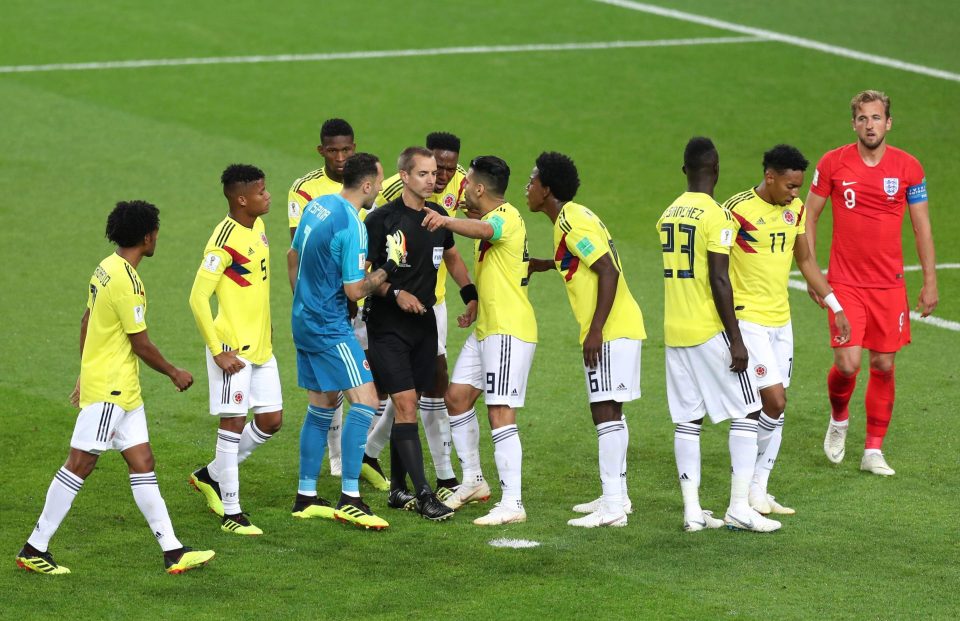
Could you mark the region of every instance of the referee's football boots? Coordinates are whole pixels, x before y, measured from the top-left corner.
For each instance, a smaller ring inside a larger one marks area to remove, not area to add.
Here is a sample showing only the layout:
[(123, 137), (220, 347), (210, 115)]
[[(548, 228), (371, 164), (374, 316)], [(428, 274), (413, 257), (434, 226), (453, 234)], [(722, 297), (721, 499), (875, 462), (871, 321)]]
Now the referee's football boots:
[(199, 492), (203, 495), (210, 510), (220, 517), (224, 517), (224, 511), (219, 484), (211, 478), (206, 465), (190, 474), (189, 483)]
[(60, 565), (55, 561), (49, 551), (45, 552), (40, 552), (31, 546), (25, 545), (21, 550), (16, 557), (16, 564), (21, 568), (27, 571), (43, 574), (54, 575), (63, 575), (71, 573), (68, 568)]
[(433, 521), (441, 521), (449, 518), (454, 515), (454, 510), (439, 500), (433, 492), (424, 491), (417, 496), (414, 507), (414, 510), (424, 518)]
[(391, 490), (387, 500), (388, 507), (395, 509), (411, 511), (415, 510), (417, 498), (414, 494), (410, 493), (407, 489), (401, 488)]

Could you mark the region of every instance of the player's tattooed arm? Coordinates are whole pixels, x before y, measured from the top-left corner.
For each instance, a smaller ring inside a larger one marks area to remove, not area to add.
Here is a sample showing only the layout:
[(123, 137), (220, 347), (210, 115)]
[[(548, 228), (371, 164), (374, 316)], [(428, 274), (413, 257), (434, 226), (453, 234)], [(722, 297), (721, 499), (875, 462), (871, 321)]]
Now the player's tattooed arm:
[(714, 303), (730, 343), (729, 348), (731, 356), (730, 370), (739, 373), (746, 370), (748, 362), (748, 353), (742, 338), (734, 309), (733, 294), (728, 272), (729, 264), (729, 255), (707, 251), (708, 261), (709, 277)]

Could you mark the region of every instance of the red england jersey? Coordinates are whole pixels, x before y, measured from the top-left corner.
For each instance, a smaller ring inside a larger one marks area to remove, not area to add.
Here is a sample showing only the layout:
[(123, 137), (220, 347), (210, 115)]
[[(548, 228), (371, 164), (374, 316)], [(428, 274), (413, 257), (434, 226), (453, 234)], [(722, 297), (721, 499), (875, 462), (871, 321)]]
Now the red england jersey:
[(891, 288), (904, 287), (901, 230), (906, 205), (927, 200), (924, 171), (917, 159), (904, 151), (888, 145), (879, 164), (871, 168), (864, 163), (855, 142), (827, 152), (818, 163), (811, 185), (811, 191), (819, 196), (831, 199), (833, 212), (833, 231), (827, 278), (829, 282), (867, 288)]

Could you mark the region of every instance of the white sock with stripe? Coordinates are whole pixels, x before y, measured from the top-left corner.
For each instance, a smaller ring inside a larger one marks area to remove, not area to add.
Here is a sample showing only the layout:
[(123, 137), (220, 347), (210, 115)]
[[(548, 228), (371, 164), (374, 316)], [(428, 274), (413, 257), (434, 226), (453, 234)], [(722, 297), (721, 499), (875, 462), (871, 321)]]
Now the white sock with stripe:
[(451, 430), (444, 398), (421, 397), (419, 404), (420, 408), (420, 413), (424, 431), (433, 461), (437, 479), (452, 479), (456, 477), (451, 462)]
[(256, 425), (255, 420), (250, 420), (245, 426), (241, 435), (238, 447), (238, 455), (237, 457), (238, 465), (244, 462), (254, 450), (272, 438), (272, 434), (267, 434), (260, 430)]
[(522, 508), (521, 478), (522, 464), (522, 448), (516, 423), (491, 430), (494, 446), (494, 456), (501, 485), (502, 497), (501, 504), (511, 509)]
[(378, 458), (389, 440), (395, 417), (395, 406), (390, 398), (380, 402), (380, 406), (374, 420), (367, 438), (367, 445), (365, 450), (365, 454), (373, 458)]
[(700, 441), (701, 425), (693, 423), (680, 423), (675, 426), (674, 442), (675, 456), (684, 508), (684, 520), (700, 522), (703, 520), (701, 507), (698, 493), (701, 475), (701, 456)]
[(782, 432), (784, 421), (783, 413), (777, 418), (768, 417), (765, 412), (761, 412), (758, 422), (757, 444), (758, 448), (754, 471), (752, 484), (760, 489), (762, 493), (766, 493), (770, 475), (777, 459), (782, 441)]
[(45, 504), (34, 530), (28, 540), (29, 544), (41, 552), (46, 552), (51, 538), (56, 532), (69, 510), (84, 481), (62, 466), (55, 475), (48, 489)]
[(218, 428), (217, 435), (215, 465), (218, 477), (216, 480), (219, 484), (225, 515), (234, 515), (241, 512), (239, 500), (238, 453), (241, 434)]
[(629, 444), (629, 430), (626, 417), (624, 414), (622, 417), (622, 422), (624, 427), (622, 439), (624, 444), (623, 451), (623, 460), (621, 468), (621, 490), (623, 502), (626, 503), (629, 499), (627, 483), (627, 455)]
[(626, 430), (622, 421), (613, 421), (596, 425), (598, 441), (599, 468), (602, 490), (602, 507), (605, 514), (620, 514), (623, 510), (623, 484), (621, 480), (621, 473), (626, 451)]
[(463, 484), (474, 485), (484, 480), (481, 468), (479, 450), (479, 426), (475, 409), (472, 408), (459, 416), (449, 416), (451, 435), (462, 469)]
[(328, 433), (328, 446), (327, 455), (329, 460), (332, 461), (341, 458), (341, 439), (343, 412), (343, 396), (341, 392), (338, 399), (337, 407), (334, 413)]
[(752, 478), (757, 454), (757, 421), (749, 418), (731, 419), (729, 435), (729, 447), (732, 469), (730, 509), (740, 515), (749, 514), (748, 494), (750, 482)]
[(182, 544), (175, 536), (171, 521), (164, 501), (160, 493), (155, 472), (147, 473), (131, 473), (129, 477), (132, 491), (136, 504), (145, 518), (161, 548), (165, 552), (182, 548)]

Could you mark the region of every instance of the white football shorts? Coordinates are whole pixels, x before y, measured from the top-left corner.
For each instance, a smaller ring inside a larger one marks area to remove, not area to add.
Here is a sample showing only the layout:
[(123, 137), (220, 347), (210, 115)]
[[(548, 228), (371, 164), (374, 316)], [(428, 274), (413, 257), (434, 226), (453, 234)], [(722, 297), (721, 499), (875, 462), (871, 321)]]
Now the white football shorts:
[(583, 367), (589, 403), (612, 401), (623, 403), (640, 398), (641, 351), (642, 341), (633, 339), (622, 338), (602, 343), (600, 364), (595, 368)]
[(746, 321), (740, 319), (739, 324), (741, 333), (750, 356), (750, 364), (757, 379), (758, 388), (761, 389), (781, 383), (785, 389), (789, 387), (792, 373), (793, 359), (793, 336), (791, 323), (778, 327), (770, 327)]
[(689, 347), (666, 347), (666, 375), (668, 404), (672, 420), (676, 424), (696, 421), (708, 414), (711, 420), (715, 424), (727, 419), (738, 419), (761, 409), (757, 380), (751, 365), (743, 373), (733, 373), (729, 368), (731, 361), (726, 333), (720, 332), (705, 343)]
[(467, 384), (484, 392), (485, 404), (490, 405), (505, 405), (512, 408), (523, 407), (527, 381), (536, 345), (509, 335), (489, 335), (480, 342), (473, 332), (466, 341), (456, 362), (451, 378), (451, 383)]
[(245, 364), (244, 368), (230, 376), (217, 366), (210, 351), (206, 349), (209, 390), (210, 414), (217, 416), (229, 417), (244, 416), (251, 410), (256, 414), (275, 412), (282, 409), (282, 395), (276, 358), (272, 356), (268, 361), (261, 365), (256, 365), (238, 355)]
[(100, 454), (112, 449), (122, 452), (129, 448), (149, 441), (144, 407), (142, 404), (133, 410), (127, 411), (114, 403), (106, 402), (97, 402), (83, 408), (78, 415), (70, 444), (72, 448), (94, 454)]
[(438, 341), (437, 356), (445, 356), (447, 352), (446, 345), (448, 330), (447, 308), (445, 301), (432, 306), (436, 319)]

